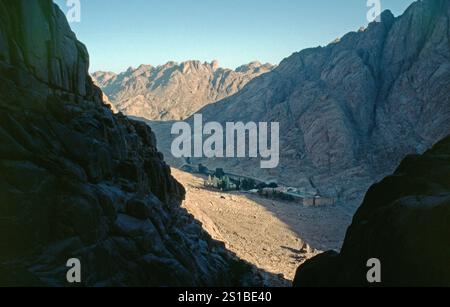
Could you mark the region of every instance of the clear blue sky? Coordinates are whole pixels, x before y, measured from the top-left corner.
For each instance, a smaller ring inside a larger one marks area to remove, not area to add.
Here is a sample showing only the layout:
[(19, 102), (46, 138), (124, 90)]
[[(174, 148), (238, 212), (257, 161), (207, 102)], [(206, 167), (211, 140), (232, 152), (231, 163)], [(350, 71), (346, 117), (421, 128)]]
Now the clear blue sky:
[[(367, 24), (367, 0), (127, 0), (81, 0), (81, 23), (71, 23), (72, 28), (80, 40), (87, 45), (91, 58), (91, 72), (98, 70), (122, 71), (131, 66), (136, 67), (143, 64), (159, 65), (171, 60), (179, 62), (186, 60), (210, 61), (216, 58), (223, 67), (233, 68), (255, 60), (277, 64), (284, 58), (305, 48), (326, 44), (350, 31), (354, 31)], [(396, 16), (401, 14), (414, 0), (381, 0), (382, 9), (390, 9)], [(54, 0), (63, 10), (67, 12), (66, 0)]]

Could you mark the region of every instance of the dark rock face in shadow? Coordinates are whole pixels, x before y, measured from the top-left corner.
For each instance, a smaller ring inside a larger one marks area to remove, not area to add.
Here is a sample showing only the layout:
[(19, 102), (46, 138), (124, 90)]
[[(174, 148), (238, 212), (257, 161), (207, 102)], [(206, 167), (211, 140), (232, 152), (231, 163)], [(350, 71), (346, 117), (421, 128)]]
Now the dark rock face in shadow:
[(370, 189), (363, 204), (355, 216), (352, 224), (348, 231), (344, 245), (340, 254), (329, 252), (312, 259), (299, 268), (294, 284), (300, 286), (369, 286), (366, 276), (368, 272), (367, 261), (373, 257), (381, 261), (381, 272), (382, 282), (378, 286), (450, 286), (450, 172), (450, 137), (448, 137), (422, 156), (410, 156), (405, 159), (394, 174), (375, 185)]
[(251, 269), (248, 265), (234, 259), (221, 244), (212, 240), (195, 220), (179, 207), (184, 195), (184, 188), (171, 177), (170, 170), (157, 150), (154, 134), (148, 126), (119, 115), (115, 116), (102, 102), (100, 90), (94, 86), (88, 75), (89, 58), (85, 46), (77, 41), (61, 11), (49, 0), (28, 0), (12, 1), (0, 0), (0, 285), (27, 285), (66, 286), (67, 259), (78, 258), (82, 265), (82, 286), (126, 286), (130, 285), (155, 286), (254, 285), (257, 281), (250, 275)]

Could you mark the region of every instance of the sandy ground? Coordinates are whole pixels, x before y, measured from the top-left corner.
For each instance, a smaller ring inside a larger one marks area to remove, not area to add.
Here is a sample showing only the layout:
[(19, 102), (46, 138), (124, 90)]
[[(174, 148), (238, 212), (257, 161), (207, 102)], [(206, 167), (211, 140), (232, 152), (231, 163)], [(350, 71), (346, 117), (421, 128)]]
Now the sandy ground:
[(292, 203), (275, 201), (244, 193), (224, 193), (204, 188), (203, 184), (204, 178), (199, 177), (173, 169), (173, 175), (188, 190), (183, 206), (198, 220), (202, 223), (204, 228), (214, 239), (224, 242), (227, 248), (243, 259), (268, 272), (283, 275), (285, 279), (292, 281), (295, 275), (296, 269), (305, 261), (321, 251), (340, 248), (345, 235), (345, 231), (351, 220), (350, 216), (345, 214), (335, 207), (310, 208)]

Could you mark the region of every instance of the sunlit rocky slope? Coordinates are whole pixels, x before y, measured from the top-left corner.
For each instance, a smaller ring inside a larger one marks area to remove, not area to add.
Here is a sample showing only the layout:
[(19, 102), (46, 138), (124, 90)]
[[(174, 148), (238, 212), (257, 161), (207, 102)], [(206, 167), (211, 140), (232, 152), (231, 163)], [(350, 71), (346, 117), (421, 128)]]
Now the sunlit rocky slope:
[[(369, 186), (391, 172), (407, 154), (421, 153), (450, 133), (450, 34), (449, 30), (450, 0), (425, 0), (413, 3), (402, 16), (395, 17), (388, 11), (383, 12), (380, 23), (372, 23), (365, 29), (347, 34), (329, 46), (307, 49), (294, 54), (286, 59), (272, 71), (252, 80), (237, 94), (202, 109), (204, 121), (279, 122), (281, 127), (280, 166), (272, 170), (261, 170), (259, 159), (216, 159), (192, 160), (212, 168), (222, 167), (230, 171), (268, 180), (276, 180), (290, 186), (301, 187), (318, 191), (321, 195), (339, 198), (344, 204), (358, 205)], [(154, 126), (168, 160), (170, 158), (170, 124)], [(172, 161), (176, 165), (184, 161)]]
[(111, 105), (117, 110), (127, 115), (145, 118), (151, 120), (179, 120), (186, 119), (204, 106), (230, 96), (242, 89), (252, 79), (273, 69), (272, 65), (253, 62), (233, 70), (221, 68), (216, 60), (211, 63), (202, 63), (198, 61), (188, 61), (179, 64), (172, 62), (156, 67), (148, 65), (141, 65), (136, 69), (130, 68), (126, 71), (119, 74), (108, 72), (95, 72), (92, 76), (95, 82), (104, 92), (108, 98)]

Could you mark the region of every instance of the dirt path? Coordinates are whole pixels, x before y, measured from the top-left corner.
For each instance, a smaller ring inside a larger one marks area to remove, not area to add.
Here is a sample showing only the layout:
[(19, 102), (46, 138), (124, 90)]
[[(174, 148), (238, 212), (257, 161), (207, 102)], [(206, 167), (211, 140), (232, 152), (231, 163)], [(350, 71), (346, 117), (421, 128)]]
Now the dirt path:
[(203, 179), (181, 171), (172, 169), (174, 177), (184, 185), (187, 191), (186, 199), (183, 206), (202, 223), (204, 228), (214, 239), (224, 242), (227, 248), (233, 252), (239, 257), (271, 273), (281, 274), (288, 280), (293, 281), (297, 267), (311, 257), (318, 253), (313, 247), (324, 250), (339, 248), (344, 236), (345, 224), (349, 222), (349, 218), (342, 216), (327, 208), (307, 208), (291, 203), (280, 202), (241, 193), (224, 193), (208, 190), (203, 187)]

